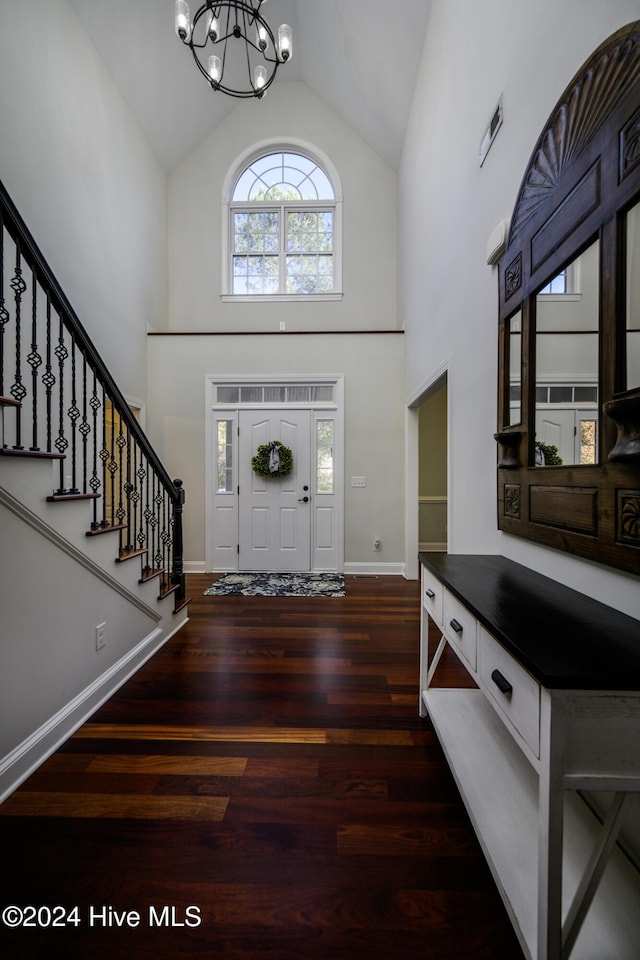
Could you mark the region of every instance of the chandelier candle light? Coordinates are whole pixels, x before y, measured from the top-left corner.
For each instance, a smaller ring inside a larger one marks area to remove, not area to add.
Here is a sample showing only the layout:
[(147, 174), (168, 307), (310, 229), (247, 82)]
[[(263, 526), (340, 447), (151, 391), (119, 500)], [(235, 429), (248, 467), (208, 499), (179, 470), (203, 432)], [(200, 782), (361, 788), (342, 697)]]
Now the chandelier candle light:
[(288, 24), (279, 25), (277, 41), (271, 28), (262, 15), (261, 8), (268, 0), (226, 0), (205, 2), (191, 19), (187, 0), (175, 0), (175, 29), (178, 36), (191, 50), (198, 68), (214, 89), (238, 98), (263, 97), (275, 77), (279, 65), (292, 59), (292, 30)]

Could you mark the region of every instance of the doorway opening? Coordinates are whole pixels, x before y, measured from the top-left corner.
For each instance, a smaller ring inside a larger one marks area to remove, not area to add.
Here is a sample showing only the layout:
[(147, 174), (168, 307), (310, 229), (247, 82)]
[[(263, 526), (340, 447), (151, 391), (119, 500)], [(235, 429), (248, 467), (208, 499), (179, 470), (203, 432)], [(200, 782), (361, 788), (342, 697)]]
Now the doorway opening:
[(418, 552), (447, 552), (450, 548), (452, 524), (452, 504), (448, 495), (451, 482), (450, 451), (451, 447), (451, 425), (448, 410), (450, 392), (451, 358), (447, 358), (434, 372), (407, 407), (406, 431), (407, 443), (406, 484), (406, 536), (405, 569), (407, 578), (415, 579), (419, 577)]
[[(337, 376), (306, 378), (253, 378), (207, 377), (207, 463), (206, 571), (313, 571), (342, 572), (344, 566), (343, 377)], [(258, 449), (277, 441), (292, 451), (292, 469), (286, 476), (264, 476), (254, 470), (251, 462)]]
[(447, 409), (447, 380), (445, 375), (418, 408), (418, 529), (419, 551), (424, 552), (446, 552), (448, 535)]

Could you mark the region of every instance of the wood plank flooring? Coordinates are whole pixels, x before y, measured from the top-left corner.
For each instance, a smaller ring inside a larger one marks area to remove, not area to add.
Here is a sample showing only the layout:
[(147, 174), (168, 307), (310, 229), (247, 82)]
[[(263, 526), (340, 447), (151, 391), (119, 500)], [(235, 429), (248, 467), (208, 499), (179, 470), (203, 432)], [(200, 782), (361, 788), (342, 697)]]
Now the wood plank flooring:
[(41, 912), (32, 928), (10, 929), (0, 922), (0, 952), (12, 960), (59, 957), (69, 960), (192, 960), (365, 960), (521, 960), (522, 955), (431, 726), (417, 716), (419, 584), (394, 577), (348, 578), (346, 598), (203, 597), (212, 576), (188, 576), (190, 622), (0, 808), (2, 906), (79, 908), (62, 927), (63, 912)]

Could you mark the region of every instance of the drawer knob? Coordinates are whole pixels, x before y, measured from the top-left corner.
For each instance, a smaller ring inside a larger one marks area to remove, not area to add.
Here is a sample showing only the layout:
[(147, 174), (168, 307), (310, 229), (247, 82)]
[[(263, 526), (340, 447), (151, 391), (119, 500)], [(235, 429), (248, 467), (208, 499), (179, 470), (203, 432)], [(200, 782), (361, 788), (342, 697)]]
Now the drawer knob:
[(428, 589), (424, 592), (426, 592), (426, 596), (429, 600), (433, 600), (435, 597), (435, 593), (432, 589)]
[(463, 627), (455, 618), (450, 621), (450, 625), (452, 629), (453, 629), (455, 633), (462, 633)]
[(511, 684), (498, 669), (494, 669), (491, 675), (492, 679), (498, 688), (503, 694), (508, 695), (512, 693), (513, 688)]

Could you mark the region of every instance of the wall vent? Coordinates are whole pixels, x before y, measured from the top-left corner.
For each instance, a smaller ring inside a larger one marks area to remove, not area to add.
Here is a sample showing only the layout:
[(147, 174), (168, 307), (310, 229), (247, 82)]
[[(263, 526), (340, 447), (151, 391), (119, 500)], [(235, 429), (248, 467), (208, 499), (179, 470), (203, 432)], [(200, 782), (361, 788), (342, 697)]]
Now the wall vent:
[(503, 122), (503, 98), (501, 97), (492, 115), (491, 119), (482, 139), (479, 151), (479, 164), (482, 167), (491, 146)]

